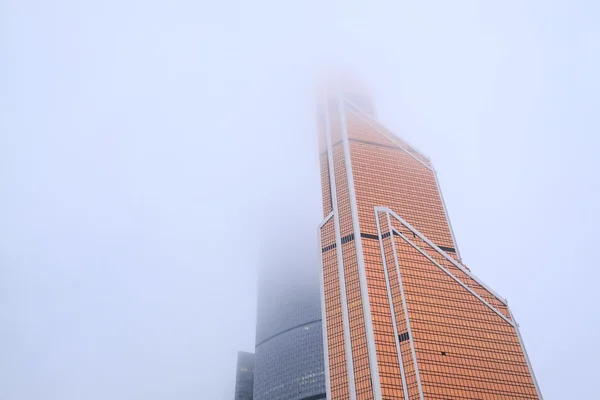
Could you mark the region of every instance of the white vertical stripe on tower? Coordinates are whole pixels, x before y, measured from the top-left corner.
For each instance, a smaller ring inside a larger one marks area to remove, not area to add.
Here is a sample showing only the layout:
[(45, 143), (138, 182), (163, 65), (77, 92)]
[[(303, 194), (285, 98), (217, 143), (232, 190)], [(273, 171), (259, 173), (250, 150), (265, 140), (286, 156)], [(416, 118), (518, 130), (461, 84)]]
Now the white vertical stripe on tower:
[(364, 259), (356, 199), (350, 153), (346, 119), (345, 107), (341, 93), (339, 91), (337, 100), (341, 123), (342, 131), (342, 144), (343, 146), (349, 193), (355, 244), (362, 303), (366, 334), (368, 354), (373, 392), (374, 399), (378, 400), (382, 398), (380, 381), (372, 320), (368, 292), (366, 272), (364, 263)]
[(331, 194), (336, 241), (336, 251), (338, 262), (338, 270), (340, 286), (340, 291), (342, 311), (342, 316), (344, 328), (344, 337), (348, 375), (348, 383), (350, 400), (356, 400), (356, 391), (352, 353), (351, 345), (346, 288), (343, 260), (338, 208), (334, 166), (329, 113), (329, 104), (327, 96), (324, 94), (325, 114), (326, 134), (329, 169), (330, 189)]
[(397, 252), (394, 237), (392, 224), (390, 218), (390, 213), (387, 211), (387, 220), (390, 232), (390, 235), (394, 257), (398, 280), (404, 311), (408, 334), (409, 334), (409, 341), (414, 364), (416, 378), (420, 396), (420, 400), (424, 400), (424, 396), (420, 376), (416, 354), (410, 322), (406, 301), (406, 297), (405, 295)]
[(333, 212), (331, 212), (320, 225), (318, 229), (318, 244), (319, 258), (321, 266), (320, 276), (321, 280), (321, 294), (321, 306), (322, 328), (323, 341), (324, 359), (324, 368), (326, 392), (326, 399), (331, 400), (331, 385), (330, 381), (329, 358), (327, 330), (327, 321), (326, 310), (325, 295), (324, 274), (324, 270), (322, 246), (322, 238), (321, 231), (323, 227), (333, 216)]

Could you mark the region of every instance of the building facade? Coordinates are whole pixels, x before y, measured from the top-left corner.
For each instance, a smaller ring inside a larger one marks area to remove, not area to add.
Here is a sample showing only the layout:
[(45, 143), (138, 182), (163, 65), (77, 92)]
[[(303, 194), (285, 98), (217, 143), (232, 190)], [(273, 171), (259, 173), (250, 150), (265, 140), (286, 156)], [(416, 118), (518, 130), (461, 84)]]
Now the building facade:
[(324, 220), (319, 228), (321, 248), (323, 317), (326, 380), (328, 399), (401, 399), (405, 400), (426, 399), (542, 399), (541, 394), (519, 333), (518, 326), (505, 300), (473, 275), (462, 263), (433, 166), (430, 160), (375, 120), (372, 102), (367, 92), (357, 85), (339, 85), (324, 90), (318, 101), (317, 111)]
[(253, 353), (239, 351), (237, 358), (236, 385), (235, 390), (235, 400), (252, 400), (253, 398), (254, 377), (255, 361), (255, 357)]
[(304, 247), (290, 243), (283, 246), (290, 251), (283, 251), (275, 257), (278, 261), (270, 269), (262, 270), (259, 276), (256, 341), (255, 353), (256, 359), (254, 400), (309, 400), (326, 399), (325, 379), (318, 271), (313, 237)]

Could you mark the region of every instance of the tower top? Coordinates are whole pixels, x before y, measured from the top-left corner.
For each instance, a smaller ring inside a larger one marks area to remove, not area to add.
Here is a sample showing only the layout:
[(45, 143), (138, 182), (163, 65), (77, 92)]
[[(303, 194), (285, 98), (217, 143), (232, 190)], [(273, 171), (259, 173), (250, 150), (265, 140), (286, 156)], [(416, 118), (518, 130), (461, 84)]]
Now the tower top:
[(372, 93), (366, 84), (349, 73), (341, 70), (325, 74), (321, 80), (318, 89), (319, 95), (322, 99), (323, 94), (329, 99), (335, 98), (340, 95), (355, 105), (364, 112), (373, 117), (375, 116), (375, 109), (373, 103)]

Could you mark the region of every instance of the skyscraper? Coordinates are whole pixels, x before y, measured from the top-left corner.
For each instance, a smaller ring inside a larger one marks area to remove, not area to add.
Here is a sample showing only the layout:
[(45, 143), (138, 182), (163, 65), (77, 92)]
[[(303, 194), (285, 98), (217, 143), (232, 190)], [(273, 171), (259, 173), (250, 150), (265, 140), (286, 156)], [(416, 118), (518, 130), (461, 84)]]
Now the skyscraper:
[(324, 220), (319, 229), (321, 248), (323, 320), (327, 391), (329, 399), (404, 399), (538, 399), (542, 397), (515, 321), (506, 301), (472, 274), (462, 262), (433, 166), (429, 159), (376, 121), (370, 95), (361, 86), (344, 83), (324, 90), (318, 101), (317, 113)]
[(252, 400), (253, 398), (254, 375), (255, 359), (254, 354), (240, 351), (237, 358), (236, 386), (235, 389), (235, 400)]
[(269, 265), (264, 265), (259, 274), (256, 340), (255, 354), (256, 356), (254, 400), (310, 400), (325, 399), (325, 383), (318, 266), (318, 259), (314, 246), (315, 242), (314, 231), (307, 225), (305, 230), (296, 222), (294, 235), (280, 235), (282, 238), (269, 240), (269, 260), (262, 260)]

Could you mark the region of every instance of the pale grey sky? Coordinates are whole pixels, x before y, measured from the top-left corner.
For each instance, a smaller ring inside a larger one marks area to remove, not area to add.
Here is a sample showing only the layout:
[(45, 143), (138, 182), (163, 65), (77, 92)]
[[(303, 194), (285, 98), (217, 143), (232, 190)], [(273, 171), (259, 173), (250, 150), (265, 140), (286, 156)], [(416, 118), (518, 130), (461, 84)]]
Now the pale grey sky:
[(312, 85), (321, 66), (346, 65), (373, 88), (379, 117), (391, 128), (433, 158), (462, 254), (472, 271), (508, 299), (518, 320), (545, 399), (592, 399), (597, 397), (600, 321), (596, 248), (600, 221), (600, 116), (600, 7), (596, 1), (541, 0), (473, 1), (310, 1), (291, 3), (264, 0), (236, 2), (106, 0), (101, 2), (0, 0), (0, 398), (8, 400), (232, 399), (237, 350), (253, 350), (256, 294), (256, 269), (268, 230), (291, 234), (296, 223), (320, 223), (320, 198)]

